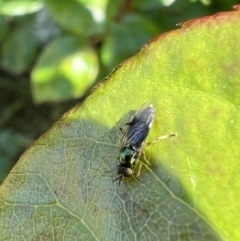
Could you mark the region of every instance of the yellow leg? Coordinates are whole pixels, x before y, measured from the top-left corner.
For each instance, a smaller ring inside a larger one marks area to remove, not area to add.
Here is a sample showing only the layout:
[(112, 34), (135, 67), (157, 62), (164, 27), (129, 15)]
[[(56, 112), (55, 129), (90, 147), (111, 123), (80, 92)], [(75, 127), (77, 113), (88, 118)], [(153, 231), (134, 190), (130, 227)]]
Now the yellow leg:
[(175, 133), (168, 135), (164, 135), (156, 138), (153, 140), (149, 142), (146, 142), (144, 146), (146, 147), (161, 140), (162, 140), (166, 139), (170, 137), (177, 136), (177, 133)]
[(139, 162), (139, 166), (138, 171), (136, 177), (139, 181), (140, 179), (140, 174), (142, 166), (142, 164), (143, 163)]
[(142, 152), (144, 161), (150, 166), (151, 166), (151, 164), (148, 160), (148, 159), (144, 150)]

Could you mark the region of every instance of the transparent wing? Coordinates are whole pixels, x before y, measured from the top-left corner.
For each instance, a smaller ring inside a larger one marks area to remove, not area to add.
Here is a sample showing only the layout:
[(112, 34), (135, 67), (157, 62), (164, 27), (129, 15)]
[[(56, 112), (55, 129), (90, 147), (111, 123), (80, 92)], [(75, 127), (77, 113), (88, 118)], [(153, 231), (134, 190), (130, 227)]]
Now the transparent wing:
[(135, 147), (139, 148), (143, 145), (142, 144), (146, 138), (150, 129), (154, 118), (155, 110), (152, 105), (151, 105), (147, 103), (143, 105), (142, 105), (132, 118), (130, 122), (126, 123), (127, 127), (125, 135), (122, 142), (122, 147), (123, 147), (128, 143), (134, 145), (135, 145)]

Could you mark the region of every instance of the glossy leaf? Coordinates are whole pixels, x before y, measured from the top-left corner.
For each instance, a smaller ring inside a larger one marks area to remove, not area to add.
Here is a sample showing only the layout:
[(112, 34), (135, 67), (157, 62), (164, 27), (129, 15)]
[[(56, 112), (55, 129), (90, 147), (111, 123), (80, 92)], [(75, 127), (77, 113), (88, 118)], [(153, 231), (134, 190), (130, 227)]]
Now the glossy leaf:
[[(240, 54), (239, 32), (240, 10), (224, 13), (187, 22), (178, 30), (161, 35), (145, 45), (134, 57), (125, 61), (104, 81), (94, 89), (83, 104), (71, 110), (37, 141), (32, 146), (22, 157), (0, 188), (0, 231), (3, 235), (3, 240), (10, 239), (14, 240), (22, 238), (31, 240), (40, 238), (60, 240), (187, 240), (239, 240), (240, 234), (238, 227), (240, 210), (238, 169), (240, 156), (239, 103), (240, 74), (239, 70)], [(121, 134), (117, 129), (130, 118), (130, 110), (137, 109), (143, 102), (151, 102), (156, 108), (156, 118), (148, 140), (162, 134), (177, 132), (178, 136), (155, 144), (145, 149), (151, 165), (145, 164), (141, 174), (141, 182), (133, 178), (124, 181), (120, 187), (112, 181), (116, 167), (116, 161)]]
[(69, 1), (61, 0), (46, 0), (44, 1), (52, 17), (62, 28), (68, 31), (73, 33), (82, 35), (87, 36), (91, 35), (94, 31), (95, 27), (96, 27), (92, 16), (90, 12), (84, 5), (79, 2), (75, 0), (67, 0)]
[[(101, 52), (101, 56), (102, 60), (108, 71), (109, 71), (117, 65), (122, 61), (136, 52), (140, 46), (152, 37), (156, 35), (160, 32), (154, 24), (148, 20), (143, 16), (136, 14), (130, 14), (125, 16), (121, 19), (119, 23), (114, 24), (111, 26), (112, 30), (106, 38), (103, 45)], [(121, 38), (121, 44), (119, 41)]]
[(93, 17), (96, 22), (103, 22), (101, 21), (105, 20), (105, 13), (106, 7), (108, 3), (108, 1), (106, 0), (100, 0), (102, 1), (96, 0), (76, 0), (81, 3), (90, 10), (91, 13)]
[(95, 80), (98, 70), (98, 64), (96, 55), (94, 50), (88, 46), (81, 40), (77, 38), (68, 36), (63, 36), (56, 39), (49, 45), (46, 48), (41, 56), (32, 73), (32, 89), (34, 98), (36, 102), (43, 102), (60, 101), (72, 98), (82, 97), (85, 93)]
[(34, 12), (38, 10), (42, 7), (42, 2), (39, 0), (1, 0), (0, 5), (0, 14), (7, 15), (11, 16), (22, 15)]

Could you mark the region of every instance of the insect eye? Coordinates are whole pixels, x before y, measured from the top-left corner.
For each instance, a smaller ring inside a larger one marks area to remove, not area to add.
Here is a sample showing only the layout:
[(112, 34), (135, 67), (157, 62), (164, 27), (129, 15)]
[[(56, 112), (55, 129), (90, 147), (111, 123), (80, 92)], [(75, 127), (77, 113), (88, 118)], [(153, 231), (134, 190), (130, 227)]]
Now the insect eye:
[(124, 168), (123, 173), (124, 177), (130, 177), (131, 176), (133, 172), (131, 168)]

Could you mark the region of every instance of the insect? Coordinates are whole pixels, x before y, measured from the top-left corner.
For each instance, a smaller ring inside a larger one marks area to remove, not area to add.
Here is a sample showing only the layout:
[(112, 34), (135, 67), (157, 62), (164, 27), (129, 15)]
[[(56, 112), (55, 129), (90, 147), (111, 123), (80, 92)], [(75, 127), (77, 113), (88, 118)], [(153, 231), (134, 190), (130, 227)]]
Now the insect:
[[(176, 136), (176, 134), (166, 135), (157, 138), (150, 142), (144, 143), (148, 135), (149, 131), (152, 126), (155, 114), (155, 110), (152, 104), (146, 104), (142, 105), (138, 111), (134, 114), (131, 120), (127, 123), (122, 126), (128, 126), (125, 131), (121, 126), (120, 130), (124, 135), (120, 149), (119, 162), (117, 166), (117, 177), (112, 182), (119, 180), (119, 185), (120, 185), (123, 177), (130, 177), (133, 173), (133, 169), (141, 154), (143, 150), (143, 148), (147, 146), (160, 140), (165, 139), (171, 136)], [(141, 162), (137, 176), (139, 180), (139, 176), (141, 167)]]

